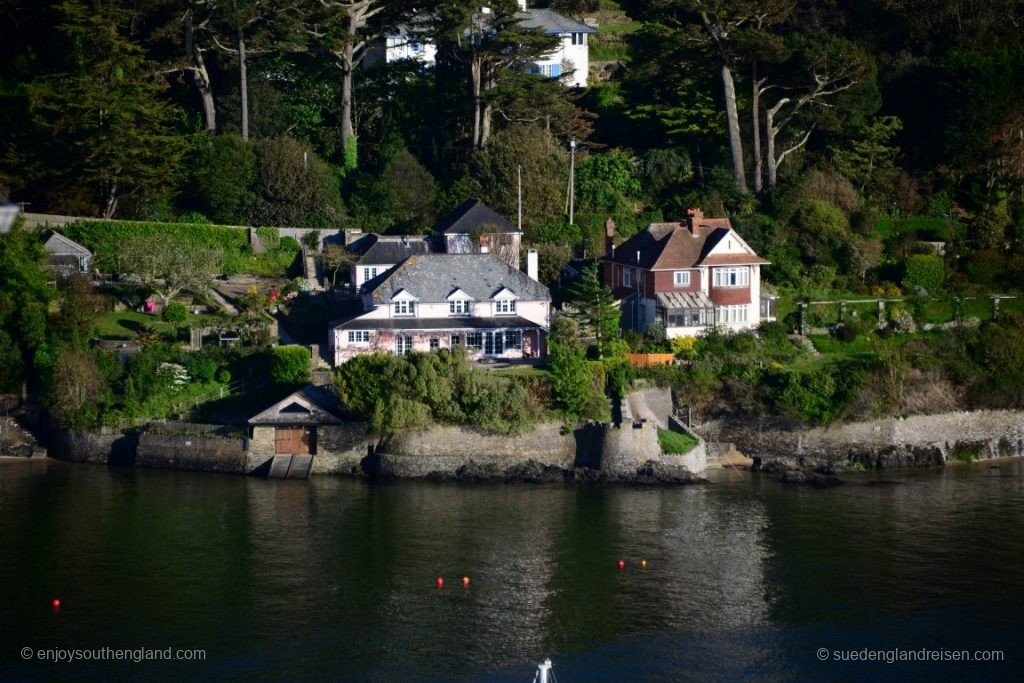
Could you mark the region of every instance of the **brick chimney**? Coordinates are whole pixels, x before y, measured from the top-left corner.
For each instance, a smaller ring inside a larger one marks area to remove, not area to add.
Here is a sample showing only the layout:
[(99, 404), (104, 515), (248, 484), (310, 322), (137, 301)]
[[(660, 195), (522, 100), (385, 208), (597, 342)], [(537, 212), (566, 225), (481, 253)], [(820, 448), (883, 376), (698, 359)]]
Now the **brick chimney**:
[(686, 221), (691, 233), (694, 237), (698, 236), (700, 232), (700, 225), (704, 217), (701, 209), (697, 208), (691, 208), (687, 210), (687, 217)]
[(609, 253), (613, 250), (615, 231), (616, 233), (616, 225), (610, 216), (606, 221), (605, 228), (606, 233), (605, 246), (605, 253)]

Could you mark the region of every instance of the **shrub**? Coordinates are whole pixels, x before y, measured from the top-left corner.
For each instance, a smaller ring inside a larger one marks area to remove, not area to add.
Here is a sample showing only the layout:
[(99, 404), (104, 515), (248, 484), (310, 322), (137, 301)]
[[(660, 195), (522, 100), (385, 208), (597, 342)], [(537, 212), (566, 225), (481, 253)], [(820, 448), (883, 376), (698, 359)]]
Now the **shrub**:
[(284, 384), (297, 384), (309, 381), (310, 356), (309, 350), (301, 346), (278, 346), (273, 349), (271, 359), (271, 377), (275, 383)]
[(903, 280), (904, 287), (921, 288), (932, 294), (941, 289), (945, 278), (944, 264), (942, 258), (935, 254), (914, 254), (907, 257), (905, 262), (906, 268), (906, 274)]
[(190, 376), (199, 381), (204, 382), (210, 382), (218, 372), (218, 364), (213, 358), (206, 356), (197, 354), (193, 354), (188, 359), (186, 363), (186, 368)]
[(165, 307), (161, 313), (162, 320), (171, 324), (177, 327), (186, 321), (188, 313), (186, 307), (181, 302), (172, 302)]
[(235, 135), (218, 135), (198, 155), (194, 174), (195, 195), (202, 207), (213, 220), (221, 223), (241, 225), (250, 223), (255, 198), (252, 189), (256, 171), (256, 157), (252, 145)]

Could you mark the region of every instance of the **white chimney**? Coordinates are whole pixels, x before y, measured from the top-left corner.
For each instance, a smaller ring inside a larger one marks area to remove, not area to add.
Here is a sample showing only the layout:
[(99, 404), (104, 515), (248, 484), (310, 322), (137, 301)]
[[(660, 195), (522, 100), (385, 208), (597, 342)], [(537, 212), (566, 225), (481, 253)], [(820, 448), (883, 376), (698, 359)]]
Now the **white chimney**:
[(538, 253), (536, 249), (529, 249), (527, 253), (527, 273), (528, 277), (536, 281), (538, 280)]
[(518, 0), (518, 4), (520, 9), (520, 11), (525, 12), (527, 9), (527, 4), (526, 0)]

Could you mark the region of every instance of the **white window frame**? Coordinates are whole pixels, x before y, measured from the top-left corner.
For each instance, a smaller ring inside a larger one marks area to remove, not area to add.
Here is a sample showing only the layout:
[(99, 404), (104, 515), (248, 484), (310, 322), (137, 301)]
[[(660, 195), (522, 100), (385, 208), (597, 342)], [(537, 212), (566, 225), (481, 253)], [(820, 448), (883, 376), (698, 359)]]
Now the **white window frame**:
[(514, 299), (496, 299), (494, 303), (495, 309), (495, 315), (515, 315), (517, 311), (516, 300)]
[(397, 335), (395, 339), (395, 355), (402, 356), (407, 355), (413, 351), (413, 346), (414, 342), (413, 337), (406, 335)]
[(370, 331), (366, 330), (349, 330), (347, 333), (347, 339), (348, 343), (370, 343)]
[(449, 299), (449, 315), (454, 316), (464, 316), (470, 314), (470, 300), (459, 298)]
[(722, 288), (745, 287), (749, 286), (749, 267), (736, 267), (734, 268), (715, 268), (713, 274), (713, 286), (717, 288)]
[(375, 266), (369, 267), (364, 265), (363, 270), (363, 281), (365, 282), (370, 280), (377, 276), (378, 272), (378, 268)]
[(748, 322), (748, 315), (749, 305), (733, 305), (731, 306), (721, 306), (716, 309), (716, 319), (719, 324), (740, 324)]
[(690, 286), (691, 282), (691, 276), (690, 271), (674, 271), (673, 276), (674, 285), (677, 287), (683, 287)]
[(415, 317), (416, 313), (416, 302), (411, 300), (398, 300), (393, 302), (393, 317)]
[(483, 348), (484, 338), (482, 332), (470, 332), (466, 334), (466, 349), (478, 350)]

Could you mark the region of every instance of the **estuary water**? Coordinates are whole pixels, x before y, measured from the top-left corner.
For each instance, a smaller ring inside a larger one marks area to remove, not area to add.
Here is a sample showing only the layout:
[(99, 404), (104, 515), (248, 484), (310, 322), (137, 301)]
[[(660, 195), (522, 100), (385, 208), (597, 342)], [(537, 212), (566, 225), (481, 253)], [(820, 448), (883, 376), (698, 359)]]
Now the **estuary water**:
[[(305, 482), (43, 462), (0, 462), (0, 678), (19, 680), (444, 680), (531, 681), (536, 662), (551, 656), (558, 681), (814, 680), (1022, 680), (1024, 669), (1024, 466), (1019, 459), (924, 471), (849, 476), (844, 486), (821, 490), (785, 487), (767, 475), (720, 470), (709, 485), (672, 488), (363, 481), (324, 477)], [(44, 661), (39, 650), (83, 650), (184, 649), (206, 651), (203, 661)], [(951, 661), (951, 651), (1002, 651), (1002, 661)], [(946, 661), (891, 661), (925, 649)], [(875, 661), (848, 661), (850, 650)]]

